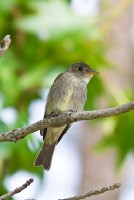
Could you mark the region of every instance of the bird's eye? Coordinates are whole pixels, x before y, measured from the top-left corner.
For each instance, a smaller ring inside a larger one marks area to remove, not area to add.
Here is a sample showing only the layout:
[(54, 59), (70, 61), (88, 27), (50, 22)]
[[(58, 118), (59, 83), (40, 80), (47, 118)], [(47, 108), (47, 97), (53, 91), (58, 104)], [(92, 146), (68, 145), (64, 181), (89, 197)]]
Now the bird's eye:
[(78, 67), (78, 70), (81, 71), (83, 70), (83, 67)]

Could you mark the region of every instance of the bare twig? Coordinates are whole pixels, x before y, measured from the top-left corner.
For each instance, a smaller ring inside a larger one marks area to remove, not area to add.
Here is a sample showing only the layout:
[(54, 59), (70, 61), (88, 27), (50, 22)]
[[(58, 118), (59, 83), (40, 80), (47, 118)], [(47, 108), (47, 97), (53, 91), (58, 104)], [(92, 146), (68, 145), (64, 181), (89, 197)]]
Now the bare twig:
[(103, 188), (99, 190), (91, 191), (83, 195), (71, 197), (70, 198), (60, 199), (58, 200), (79, 200), (83, 199), (87, 197), (90, 197), (96, 195), (102, 194), (108, 191), (111, 191), (117, 189), (121, 186), (121, 183), (116, 183), (112, 185), (107, 187), (103, 187)]
[(12, 191), (11, 191), (4, 195), (0, 196), (0, 200), (4, 200), (14, 195), (15, 194), (19, 193), (30, 185), (33, 181), (33, 179), (30, 179), (26, 181), (27, 182), (22, 185), (23, 186), (18, 187)]
[(74, 113), (70, 112), (63, 113), (57, 116), (46, 118), (28, 126), (24, 128), (18, 128), (7, 132), (2, 134), (0, 134), (0, 142), (4, 142), (8, 141), (12, 142), (16, 142), (19, 140), (20, 140), (29, 134), (41, 129), (41, 128), (46, 127), (59, 127), (70, 123), (79, 121), (84, 120), (89, 120), (101, 118), (109, 117), (122, 114), (130, 111), (134, 110), (134, 101), (132, 101), (130, 102), (125, 104), (117, 107), (99, 110), (91, 111), (86, 111), (78, 112)]
[(6, 35), (2, 41), (0, 43), (0, 57), (3, 56), (3, 55), (7, 50), (11, 42), (10, 35)]
[(2, 134), (0, 134), (0, 142), (8, 142), (8, 141), (12, 142), (16, 142), (19, 140), (20, 140), (29, 134), (39, 130), (42, 128), (47, 127), (59, 127), (69, 123), (76, 122), (82, 120), (89, 120), (102, 118), (109, 117), (122, 114), (134, 110), (134, 101), (132, 101), (123, 105), (112, 108), (103, 109), (101, 110), (89, 111), (75, 112), (77, 113), (68, 112), (60, 114), (60, 115), (47, 118), (46, 118), (28, 126), (25, 128), (18, 128), (7, 132)]

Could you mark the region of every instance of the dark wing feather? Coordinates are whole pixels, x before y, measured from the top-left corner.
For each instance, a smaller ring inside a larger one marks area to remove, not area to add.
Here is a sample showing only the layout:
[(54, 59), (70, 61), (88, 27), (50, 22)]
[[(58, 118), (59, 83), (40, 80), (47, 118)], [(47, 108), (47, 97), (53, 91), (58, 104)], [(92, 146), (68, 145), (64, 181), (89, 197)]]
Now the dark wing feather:
[[(47, 128), (44, 128), (40, 130), (40, 135), (43, 136), (43, 141), (45, 139), (47, 132)], [(44, 115), (43, 119), (46, 117), (45, 114)]]
[[(62, 138), (69, 128), (70, 128), (71, 124), (70, 124), (68, 125), (67, 125), (65, 129), (64, 129), (57, 142), (57, 145), (59, 143)], [(41, 134), (43, 137), (43, 141), (45, 139), (47, 132), (47, 128), (45, 128), (41, 130)]]
[(43, 141), (45, 139), (47, 132), (47, 128), (44, 128), (43, 131), (43, 136), (42, 134), (43, 137)]
[(65, 129), (64, 129), (57, 142), (57, 145), (59, 143), (62, 138), (69, 128), (70, 128), (71, 124), (68, 124)]

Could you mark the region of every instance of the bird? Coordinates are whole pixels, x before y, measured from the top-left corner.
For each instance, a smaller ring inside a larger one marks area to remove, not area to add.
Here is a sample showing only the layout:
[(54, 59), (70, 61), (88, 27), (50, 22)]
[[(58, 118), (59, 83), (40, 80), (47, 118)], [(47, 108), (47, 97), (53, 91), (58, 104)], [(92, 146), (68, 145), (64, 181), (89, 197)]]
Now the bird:
[[(57, 77), (54, 81), (49, 91), (45, 108), (44, 118), (50, 117), (55, 115), (59, 115), (61, 113), (71, 111), (71, 112), (75, 112), (82, 111), (86, 101), (87, 93), (87, 86), (89, 82), (94, 75), (99, 73), (94, 70), (87, 64), (82, 62), (71, 64), (66, 71), (67, 72), (62, 73), (59, 75)], [(36, 166), (42, 165), (43, 166), (45, 170), (49, 170), (51, 166), (53, 154), (56, 146), (70, 127), (71, 125), (72, 124), (67, 124), (61, 127), (55, 127), (41, 128), (40, 133), (43, 137), (44, 142), (34, 163), (35, 167)]]

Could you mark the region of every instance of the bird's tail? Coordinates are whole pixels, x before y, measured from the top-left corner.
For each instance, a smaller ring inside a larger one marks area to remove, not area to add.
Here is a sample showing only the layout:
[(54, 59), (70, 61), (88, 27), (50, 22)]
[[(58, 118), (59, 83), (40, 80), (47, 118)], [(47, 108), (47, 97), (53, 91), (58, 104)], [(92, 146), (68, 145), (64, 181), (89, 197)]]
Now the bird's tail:
[(49, 170), (50, 169), (53, 155), (56, 143), (58, 142), (56, 140), (56, 142), (52, 144), (47, 144), (45, 141), (34, 163), (35, 166), (43, 165), (43, 166), (45, 170)]

